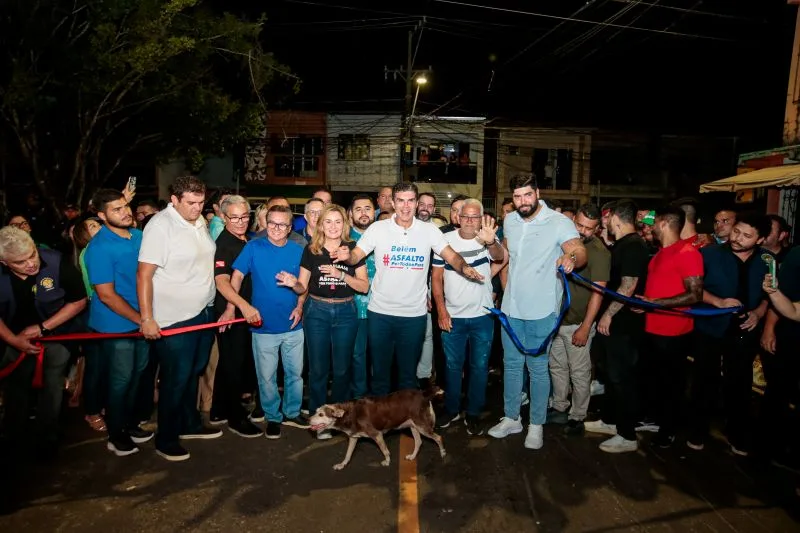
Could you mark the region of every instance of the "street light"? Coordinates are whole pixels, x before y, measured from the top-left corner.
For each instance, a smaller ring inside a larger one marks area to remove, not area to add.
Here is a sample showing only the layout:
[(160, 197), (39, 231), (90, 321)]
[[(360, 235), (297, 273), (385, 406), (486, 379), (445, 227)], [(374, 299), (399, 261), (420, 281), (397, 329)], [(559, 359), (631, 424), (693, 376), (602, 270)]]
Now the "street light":
[(414, 79), (417, 85), (415, 97), (412, 108), (411, 114), (409, 118), (409, 128), (410, 130), (412, 120), (414, 115), (420, 89), (421, 86), (426, 85), (428, 81), (424, 74), (421, 74)]

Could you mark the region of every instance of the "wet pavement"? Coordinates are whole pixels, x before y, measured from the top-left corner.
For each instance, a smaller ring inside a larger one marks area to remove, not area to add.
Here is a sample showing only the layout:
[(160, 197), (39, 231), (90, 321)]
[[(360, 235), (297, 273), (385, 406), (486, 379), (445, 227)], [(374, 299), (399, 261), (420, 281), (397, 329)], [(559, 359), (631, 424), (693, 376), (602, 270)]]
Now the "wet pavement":
[[(106, 450), (104, 438), (86, 428), (76, 411), (71, 409), (66, 445), (53, 463), (28, 466), (16, 461), (17, 477), (5, 467), (2, 482), (12, 505), (0, 519), (1, 532), (83, 532), (261, 531), (374, 533), (529, 531), (533, 532), (692, 531), (785, 532), (800, 531), (799, 476), (732, 456), (721, 441), (697, 453), (678, 443), (668, 451), (649, 447), (649, 435), (642, 436), (640, 452), (609, 456), (596, 447), (605, 437), (563, 437), (555, 427), (545, 428), (545, 448), (536, 452), (523, 448), (524, 434), (497, 441), (489, 437), (469, 438), (461, 425), (442, 431), (448, 454), (442, 461), (434, 443), (425, 439), (417, 461), (401, 473), (400, 439), (411, 439), (396, 432), (387, 438), (393, 464), (383, 468), (377, 446), (364, 439), (358, 444), (351, 463), (342, 472), (331, 469), (343, 456), (347, 445), (343, 437), (317, 442), (305, 431), (284, 427), (281, 440), (244, 439), (226, 431), (221, 439), (186, 443), (193, 457), (184, 463), (170, 463), (155, 455), (152, 442), (143, 445), (140, 453), (119, 459)], [(486, 423), (499, 417), (500, 384), (494, 382), (488, 396), (496, 399)]]

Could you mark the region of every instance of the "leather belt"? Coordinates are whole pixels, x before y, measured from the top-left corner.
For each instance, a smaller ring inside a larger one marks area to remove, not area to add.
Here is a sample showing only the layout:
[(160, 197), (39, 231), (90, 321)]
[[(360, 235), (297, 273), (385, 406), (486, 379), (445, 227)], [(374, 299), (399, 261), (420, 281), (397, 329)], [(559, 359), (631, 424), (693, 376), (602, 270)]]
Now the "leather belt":
[(354, 300), (353, 296), (348, 297), (344, 298), (326, 298), (310, 294), (309, 293), (310, 298), (319, 301), (326, 303), (330, 303), (335, 304), (349, 302)]

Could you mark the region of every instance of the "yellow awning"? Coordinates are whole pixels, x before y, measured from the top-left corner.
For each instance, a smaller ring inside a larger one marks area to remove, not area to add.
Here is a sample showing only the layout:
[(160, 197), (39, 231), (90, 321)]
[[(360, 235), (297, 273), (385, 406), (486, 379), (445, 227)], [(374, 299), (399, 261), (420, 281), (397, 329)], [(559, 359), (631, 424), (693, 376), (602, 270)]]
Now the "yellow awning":
[(789, 186), (800, 186), (800, 164), (794, 165), (786, 165), (766, 168), (745, 173), (707, 183), (700, 186), (700, 193), (717, 192), (734, 192), (746, 189), (768, 187), (776, 186), (780, 187)]

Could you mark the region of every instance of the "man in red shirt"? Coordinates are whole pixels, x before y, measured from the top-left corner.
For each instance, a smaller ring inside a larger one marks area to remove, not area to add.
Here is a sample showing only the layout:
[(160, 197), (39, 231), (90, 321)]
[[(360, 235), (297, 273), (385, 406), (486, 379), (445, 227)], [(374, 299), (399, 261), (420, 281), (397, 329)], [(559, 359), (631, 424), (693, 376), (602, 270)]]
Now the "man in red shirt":
[[(661, 247), (649, 264), (645, 295), (646, 300), (680, 310), (703, 300), (703, 260), (699, 251), (689, 242), (680, 238), (685, 221), (685, 212), (677, 207), (667, 207), (656, 211), (653, 232)], [(686, 354), (690, 347), (690, 335), (694, 327), (693, 318), (683, 315), (658, 311), (646, 315), (645, 330), (648, 335), (651, 347), (650, 356), (654, 358), (652, 368), (657, 369), (654, 378), (657, 395), (656, 415), (659, 431), (653, 442), (659, 447), (666, 448), (671, 446), (675, 437), (675, 418), (681, 405), (685, 390)]]

